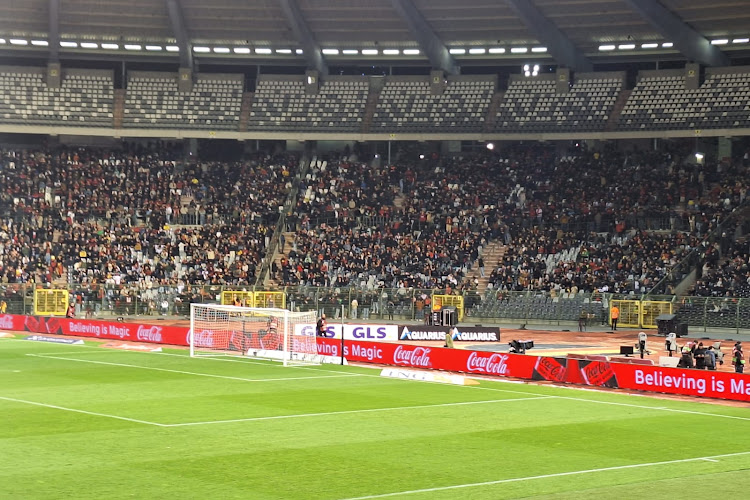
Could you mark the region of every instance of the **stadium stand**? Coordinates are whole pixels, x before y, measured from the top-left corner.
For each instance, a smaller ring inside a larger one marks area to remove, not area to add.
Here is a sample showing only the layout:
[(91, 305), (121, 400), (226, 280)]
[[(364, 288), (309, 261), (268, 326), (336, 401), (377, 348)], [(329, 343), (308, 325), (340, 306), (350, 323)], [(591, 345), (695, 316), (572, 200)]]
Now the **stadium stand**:
[(701, 129), (717, 128), (750, 127), (750, 67), (707, 69), (705, 81), (697, 89), (687, 89), (684, 73), (680, 70), (675, 71), (647, 72), (642, 75), (624, 107), (620, 119), (620, 129), (628, 130)]
[(111, 71), (99, 70), (84, 70), (68, 69), (63, 71), (61, 84), (59, 88), (48, 87), (45, 81), (45, 69), (0, 67), (0, 123), (8, 123), (30, 125), (59, 125), (91, 127), (113, 126), (113, 84)]
[(432, 94), (430, 83), (426, 77), (387, 77), (385, 85), (380, 94), (373, 118), (372, 131), (437, 131), (461, 133), (481, 131), (496, 87), (496, 79), (475, 77), (448, 77), (447, 85), (441, 94)]
[(531, 78), (515, 75), (511, 76), (507, 90), (497, 112), (496, 123), (496, 132), (540, 132), (559, 131), (561, 126), (568, 130), (591, 131), (603, 130), (609, 118), (618, 95), (623, 87), (624, 74), (607, 74), (583, 73), (578, 75), (569, 92), (562, 93), (558, 92), (554, 75), (543, 75)]
[(320, 86), (316, 94), (307, 93), (303, 77), (263, 76), (258, 83), (249, 117), (248, 130), (320, 131), (360, 132), (369, 89), (368, 79), (363, 77), (328, 77)]
[(178, 88), (177, 75), (172, 73), (131, 72), (129, 78), (125, 101), (123, 127), (207, 129), (228, 130), (237, 130), (239, 126), (240, 109), (242, 101), (243, 81), (241, 75), (198, 75), (191, 92), (180, 92)]

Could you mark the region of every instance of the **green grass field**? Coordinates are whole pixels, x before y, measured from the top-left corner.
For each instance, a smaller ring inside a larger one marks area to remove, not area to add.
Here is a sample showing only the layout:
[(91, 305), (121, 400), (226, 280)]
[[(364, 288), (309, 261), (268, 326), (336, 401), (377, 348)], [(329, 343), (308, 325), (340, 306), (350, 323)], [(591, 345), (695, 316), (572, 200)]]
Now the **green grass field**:
[(184, 351), (168, 350), (161, 354), (109, 350), (92, 343), (70, 346), (0, 338), (0, 499), (54, 498), (311, 499), (394, 498), (418, 499), (589, 498), (678, 498), (693, 494), (741, 495), (750, 489), (750, 409), (645, 397), (494, 381), (474, 386), (452, 386), (382, 378), (371, 368), (330, 366), (300, 368), (237, 358), (189, 358)]

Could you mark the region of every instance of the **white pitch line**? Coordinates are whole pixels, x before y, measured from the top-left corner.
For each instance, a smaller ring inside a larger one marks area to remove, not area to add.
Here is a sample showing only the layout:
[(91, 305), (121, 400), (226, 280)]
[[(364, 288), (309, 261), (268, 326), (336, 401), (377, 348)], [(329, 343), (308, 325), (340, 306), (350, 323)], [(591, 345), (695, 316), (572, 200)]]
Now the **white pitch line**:
[(110, 362), (72, 358), (41, 354), (25, 354), (28, 356), (50, 359), (113, 366), (133, 368), (156, 371), (182, 374), (189, 375), (240, 381), (249, 382), (268, 382), (298, 380), (323, 379), (332, 378), (357, 377), (362, 375), (348, 373), (344, 374), (301, 377), (269, 378), (265, 378), (255, 379), (203, 373), (144, 366), (121, 363)]
[(365, 500), (392, 497), (396, 496), (418, 494), (495, 485), (525, 481), (587, 474), (612, 471), (667, 465), (697, 461), (702, 461), (736, 456), (749, 455), (750, 451), (742, 452), (710, 456), (706, 457), (698, 457), (657, 462), (635, 464), (557, 473), (513, 478), (492, 481), (473, 483), (469, 483), (440, 487), (411, 490), (364, 496), (347, 498), (341, 500)]
[(513, 402), (555, 398), (552, 396), (542, 396), (540, 397), (535, 397), (508, 399), (459, 402), (428, 405), (423, 405), (396, 407), (376, 408), (314, 413), (281, 415), (273, 416), (245, 418), (226, 420), (180, 423), (176, 424), (164, 424), (165, 427), (177, 427), (216, 424), (274, 420), (313, 417), (349, 414), (367, 413), (406, 410), (434, 408), (483, 404)]
[(103, 417), (127, 421), (130, 422), (162, 427), (166, 425), (158, 423), (114, 415), (88, 411), (60, 406), (25, 400), (0, 396), (0, 400), (2, 400), (54, 409), (61, 410), (95, 416)]

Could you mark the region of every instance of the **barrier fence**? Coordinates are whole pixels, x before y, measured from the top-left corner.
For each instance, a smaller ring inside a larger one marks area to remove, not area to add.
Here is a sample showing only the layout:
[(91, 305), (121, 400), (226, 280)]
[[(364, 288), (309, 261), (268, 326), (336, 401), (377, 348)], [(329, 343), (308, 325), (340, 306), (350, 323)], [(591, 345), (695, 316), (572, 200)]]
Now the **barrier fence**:
[[(677, 322), (686, 324), (692, 332), (716, 328), (735, 330), (750, 330), (750, 298), (741, 297), (653, 296), (641, 296), (595, 293), (557, 294), (546, 292), (514, 292), (490, 290), (481, 295), (475, 291), (451, 292), (457, 298), (445, 301), (445, 290), (401, 288), (346, 288), (305, 286), (270, 289), (250, 286), (243, 288), (209, 285), (139, 287), (131, 285), (68, 284), (69, 301), (75, 306), (76, 318), (108, 318), (122, 316), (188, 316), (190, 303), (220, 303), (232, 296), (257, 297), (259, 307), (284, 307), (292, 310), (324, 313), (331, 319), (390, 320), (424, 321), (432, 307), (433, 297), (441, 296), (441, 302), (463, 305), (461, 321), (465, 323), (490, 322), (512, 322), (560, 325), (581, 322), (583, 326), (602, 326), (610, 324), (610, 307), (616, 303), (620, 310), (619, 326), (627, 328), (657, 328), (659, 315), (674, 314)], [(0, 284), (0, 310), (13, 314), (35, 314), (34, 284)]]

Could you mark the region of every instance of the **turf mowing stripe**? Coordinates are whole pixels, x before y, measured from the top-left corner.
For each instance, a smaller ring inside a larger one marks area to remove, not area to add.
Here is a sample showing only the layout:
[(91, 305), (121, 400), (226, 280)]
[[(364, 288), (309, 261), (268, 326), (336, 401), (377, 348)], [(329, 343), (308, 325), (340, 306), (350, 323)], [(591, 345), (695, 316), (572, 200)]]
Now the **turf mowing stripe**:
[(153, 367), (148, 367), (123, 363), (119, 363), (71, 358), (42, 354), (27, 354), (27, 356), (68, 361), (69, 361), (132, 368), (189, 375), (249, 382), (266, 382), (317, 379), (353, 377), (358, 377), (362, 375), (349, 373), (343, 374), (300, 377), (272, 378), (268, 378), (254, 379), (193, 372)]
[(350, 414), (380, 412), (445, 407), (481, 404), (526, 401), (545, 399), (554, 399), (554, 396), (540, 396), (538, 397), (476, 401), (445, 403), (429, 405), (422, 405), (399, 407), (392, 407), (326, 412), (302, 414), (297, 414), (244, 418), (238, 419), (183, 423), (173, 424), (161, 424), (165, 427), (178, 427), (217, 424), (247, 422), (284, 419)]
[(89, 411), (71, 408), (31, 401), (19, 399), (0, 396), (0, 400), (2, 400), (54, 409), (96, 416), (122, 420), (130, 422), (155, 426), (161, 427), (165, 427), (163, 424), (120, 416)]
[(451, 490), (495, 485), (516, 482), (570, 476), (612, 471), (632, 469), (692, 462), (699, 461), (714, 460), (720, 458), (748, 455), (750, 451), (725, 454), (657, 462), (653, 462), (582, 470), (506, 479), (475, 483), (468, 483), (464, 484), (404, 491), (380, 494), (346, 498), (340, 500), (365, 500), (392, 497), (396, 496), (418, 494)]

